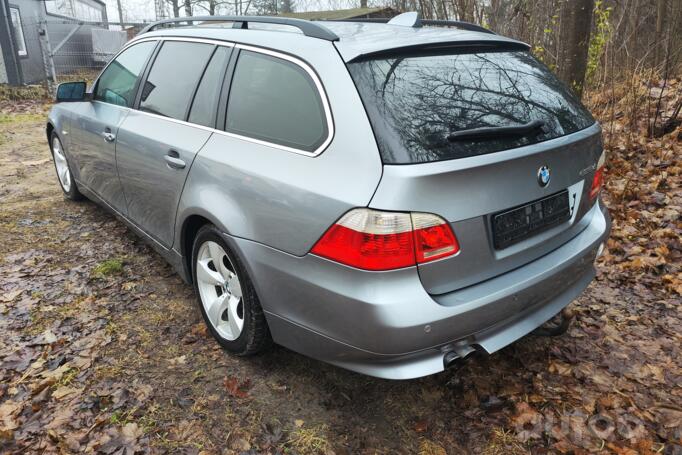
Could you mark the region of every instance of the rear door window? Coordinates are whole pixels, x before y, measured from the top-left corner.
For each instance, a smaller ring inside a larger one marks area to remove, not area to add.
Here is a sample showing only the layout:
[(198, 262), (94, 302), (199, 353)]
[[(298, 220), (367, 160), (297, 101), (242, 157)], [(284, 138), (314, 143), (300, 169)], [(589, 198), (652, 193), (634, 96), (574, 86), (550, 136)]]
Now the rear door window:
[(321, 145), (327, 137), (327, 126), (324, 108), (318, 91), (313, 81), (303, 68), (284, 59), (249, 51), (241, 50), (236, 66), (231, 86), (226, 119), (226, 131), (280, 145), (311, 152)]
[(131, 108), (134, 102), (136, 85), (137, 79), (144, 67), (152, 51), (157, 43), (153, 41), (148, 41), (133, 45), (118, 55), (107, 67), (101, 75), (98, 80), (95, 92), (94, 99), (108, 103)]
[(185, 121), (189, 106), (199, 81), (216, 46), (208, 44), (174, 41), (165, 41), (157, 55), (147, 78), (143, 85), (139, 109), (143, 111)]
[[(429, 162), (473, 156), (532, 144), (576, 132), (593, 124), (594, 120), (576, 97), (541, 63), (526, 51), (393, 56), (354, 62), (348, 65), (352, 76), (367, 110), (384, 163), (396, 164)], [(524, 134), (487, 134), (475, 137), (455, 133), (481, 128), (516, 127), (521, 125), (543, 125)]]
[(188, 121), (197, 124), (209, 127), (214, 127), (215, 118), (223, 77), (232, 49), (224, 46), (219, 46), (212, 57), (210, 62), (203, 75), (192, 104)]

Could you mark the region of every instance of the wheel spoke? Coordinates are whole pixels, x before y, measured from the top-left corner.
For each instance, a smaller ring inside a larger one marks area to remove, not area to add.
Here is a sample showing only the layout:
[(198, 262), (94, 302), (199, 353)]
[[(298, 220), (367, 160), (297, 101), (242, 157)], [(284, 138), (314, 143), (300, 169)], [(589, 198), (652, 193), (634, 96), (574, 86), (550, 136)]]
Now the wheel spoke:
[(224, 265), (223, 260), (223, 256), (225, 256), (225, 252), (217, 243), (213, 242), (208, 242), (209, 254), (212, 259), (215, 269), (221, 274), (224, 280), (227, 280), (229, 276), (229, 271)]
[(213, 300), (209, 305), (207, 309), (207, 314), (210, 320), (216, 328), (222, 321), (221, 316), (225, 310), (228, 306), (228, 301), (229, 295), (225, 293)]
[(209, 267), (209, 263), (213, 260), (211, 258), (207, 258), (199, 261), (197, 261), (197, 279), (211, 285), (218, 286), (222, 286), (225, 281), (219, 272), (211, 270)]
[(234, 296), (230, 296), (227, 306), (228, 308), (228, 321), (232, 335), (236, 338), (240, 335), (243, 327), (244, 321), (243, 319), (239, 317), (237, 309), (241, 299)]
[(229, 278), (227, 283), (230, 294), (238, 299), (242, 299), (242, 292), (240, 283), (238, 278), (236, 274), (230, 272)]
[(66, 184), (67, 182), (68, 176), (68, 172), (66, 168), (64, 167), (62, 167), (59, 171), (59, 176), (62, 183)]

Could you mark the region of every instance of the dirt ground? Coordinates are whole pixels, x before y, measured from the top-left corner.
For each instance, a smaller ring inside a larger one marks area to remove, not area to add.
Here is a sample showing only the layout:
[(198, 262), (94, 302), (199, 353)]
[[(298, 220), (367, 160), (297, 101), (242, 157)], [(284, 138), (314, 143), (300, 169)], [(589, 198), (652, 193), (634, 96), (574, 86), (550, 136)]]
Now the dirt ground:
[[(679, 292), (680, 234), (679, 149), (665, 162), (668, 180), (647, 193), (646, 207), (607, 194), (611, 209), (624, 211), (615, 219), (614, 234), (595, 280), (574, 305), (578, 317), (567, 334), (556, 338), (528, 336), (492, 356), (470, 358), (461, 369), (410, 381), (392, 382), (350, 373), (277, 347), (255, 358), (235, 358), (222, 351), (207, 335), (192, 292), (163, 260), (113, 216), (91, 202), (72, 203), (62, 197), (46, 142), (44, 130), (44, 105), (30, 104), (19, 110), (6, 106), (0, 117), (0, 430), (0, 453), (76, 453), (331, 454), (588, 453), (645, 453), (682, 454), (682, 309)], [(640, 223), (654, 223), (644, 234)], [(661, 239), (650, 251), (646, 244)], [(652, 222), (644, 211), (659, 217)], [(638, 258), (644, 264), (627, 266)]]

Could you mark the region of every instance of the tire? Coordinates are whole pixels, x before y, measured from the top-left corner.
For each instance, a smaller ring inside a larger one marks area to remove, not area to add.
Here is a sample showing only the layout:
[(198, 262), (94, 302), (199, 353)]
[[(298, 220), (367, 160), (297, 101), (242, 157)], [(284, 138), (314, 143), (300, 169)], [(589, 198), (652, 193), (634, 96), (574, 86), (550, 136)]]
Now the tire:
[[(209, 224), (202, 227), (198, 232), (193, 244), (192, 253), (192, 277), (198, 305), (208, 329), (219, 344), (228, 351), (239, 356), (255, 355), (270, 346), (271, 340), (265, 317), (251, 280), (238, 256), (234, 254), (223, 239), (219, 230), (214, 226)], [(223, 277), (223, 284), (218, 285), (219, 277)], [(218, 256), (223, 260), (216, 265)], [(241, 327), (238, 331), (241, 319)]]
[(56, 132), (52, 132), (50, 140), (50, 148), (59, 184), (66, 198), (73, 201), (78, 201), (83, 199), (84, 197), (80, 192), (74, 179), (62, 144)]

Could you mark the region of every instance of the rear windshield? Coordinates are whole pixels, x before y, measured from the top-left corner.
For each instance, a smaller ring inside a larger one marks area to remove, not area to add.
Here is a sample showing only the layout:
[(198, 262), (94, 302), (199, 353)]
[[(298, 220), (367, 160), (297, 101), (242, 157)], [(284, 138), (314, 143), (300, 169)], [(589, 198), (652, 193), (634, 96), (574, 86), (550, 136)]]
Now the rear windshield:
[[(474, 156), (531, 144), (573, 133), (594, 124), (594, 119), (575, 96), (546, 67), (526, 51), (507, 51), (438, 55), (395, 56), (349, 63), (349, 69), (365, 105), (377, 139), (384, 163), (399, 164), (429, 162)], [(521, 134), (517, 131), (497, 134), (496, 130), (474, 137), (455, 133), (478, 128), (521, 126), (536, 125), (532, 131)]]

